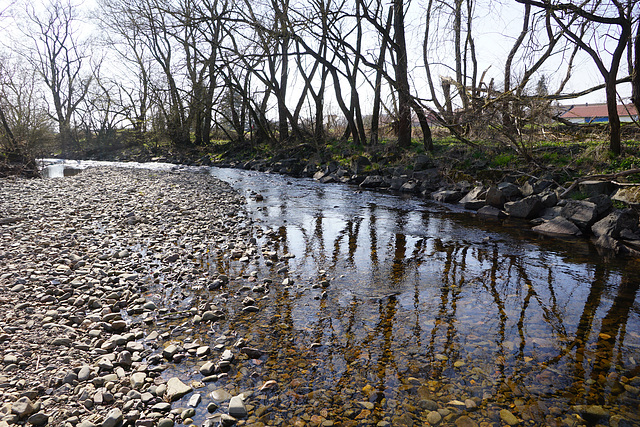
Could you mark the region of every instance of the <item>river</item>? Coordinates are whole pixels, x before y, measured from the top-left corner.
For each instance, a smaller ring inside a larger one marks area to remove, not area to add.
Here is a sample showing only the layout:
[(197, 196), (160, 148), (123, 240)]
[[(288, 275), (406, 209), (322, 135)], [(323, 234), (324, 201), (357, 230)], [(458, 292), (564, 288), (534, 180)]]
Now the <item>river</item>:
[[(551, 239), (534, 234), (526, 222), (482, 219), (462, 209), (421, 199), (361, 190), (356, 187), (240, 170), (184, 167), (179, 170), (211, 174), (230, 183), (247, 198), (247, 208), (263, 256), (250, 264), (212, 258), (200, 261), (230, 277), (251, 275), (272, 280), (259, 312), (248, 316), (236, 316), (216, 325), (218, 333), (231, 331), (261, 344), (266, 355), (244, 370), (232, 373), (234, 391), (255, 390), (253, 370), (278, 382), (278, 392), (254, 394), (253, 402), (262, 415), (250, 420), (270, 425), (392, 425), (418, 425), (459, 420), (495, 425), (519, 421), (529, 425), (640, 425), (640, 306), (638, 261), (602, 255), (585, 239)], [(171, 373), (199, 379), (192, 361), (173, 366)], [(279, 254), (279, 262), (269, 262), (270, 252)]]

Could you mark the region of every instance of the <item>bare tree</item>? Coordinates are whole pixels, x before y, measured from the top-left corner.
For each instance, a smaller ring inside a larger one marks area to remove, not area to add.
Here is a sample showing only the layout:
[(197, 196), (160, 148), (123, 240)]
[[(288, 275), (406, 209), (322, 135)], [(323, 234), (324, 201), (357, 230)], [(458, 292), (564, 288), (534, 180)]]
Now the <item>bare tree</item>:
[(31, 43), (23, 53), (32, 66), (39, 72), (49, 92), (53, 105), (53, 113), (52, 117), (58, 124), (60, 141), (63, 155), (67, 155), (70, 145), (73, 140), (71, 125), (72, 118), (80, 104), (87, 94), (91, 81), (91, 74), (84, 68), (89, 54), (87, 45), (79, 37), (76, 27), (78, 19), (75, 6), (68, 1), (60, 0), (54, 0), (41, 12), (32, 5), (28, 6), (27, 13), (31, 21), (33, 31), (24, 32)]
[[(597, 0), (584, 2), (579, 5), (571, 3), (564, 3), (547, 0), (540, 1), (532, 0), (517, 0), (518, 2), (547, 10), (569, 39), (583, 50), (588, 53), (596, 65), (604, 80), (610, 131), (609, 149), (615, 154), (620, 154), (621, 150), (620, 133), (620, 121), (617, 109), (617, 76), (621, 60), (632, 32), (632, 22), (626, 12), (625, 5), (618, 0), (601, 1)], [(579, 33), (572, 24), (578, 20), (594, 25), (598, 24), (607, 28), (607, 38), (615, 41), (615, 48), (610, 54), (609, 66), (605, 64), (605, 56), (593, 39), (587, 40), (584, 34)]]

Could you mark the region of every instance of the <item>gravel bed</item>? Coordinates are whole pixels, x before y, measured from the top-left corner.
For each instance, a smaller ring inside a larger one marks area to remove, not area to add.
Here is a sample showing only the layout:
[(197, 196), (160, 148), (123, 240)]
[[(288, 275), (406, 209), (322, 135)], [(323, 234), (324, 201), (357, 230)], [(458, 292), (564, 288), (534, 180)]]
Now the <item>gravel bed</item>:
[[(230, 279), (208, 267), (205, 262), (213, 256), (223, 260), (252, 253), (251, 224), (244, 212), (244, 200), (227, 184), (205, 174), (109, 168), (90, 168), (75, 176), (55, 179), (3, 179), (0, 185), (0, 426), (14, 425), (95, 426), (113, 427), (121, 424), (168, 427), (180, 422), (188, 425), (194, 412), (173, 409), (170, 403), (193, 391), (193, 387), (178, 378), (163, 379), (167, 359), (176, 362), (187, 356), (208, 357), (210, 348), (203, 346), (162, 346), (158, 332), (148, 327), (162, 317), (186, 311), (192, 322), (212, 321), (223, 314), (207, 305), (187, 304), (178, 289), (186, 283), (193, 288), (211, 289)], [(245, 416), (241, 396), (233, 396), (228, 415), (222, 415), (214, 422), (235, 422), (230, 415)], [(228, 361), (224, 352), (219, 360), (211, 356), (210, 373), (218, 372)], [(194, 393), (189, 401), (194, 408), (200, 402)]]

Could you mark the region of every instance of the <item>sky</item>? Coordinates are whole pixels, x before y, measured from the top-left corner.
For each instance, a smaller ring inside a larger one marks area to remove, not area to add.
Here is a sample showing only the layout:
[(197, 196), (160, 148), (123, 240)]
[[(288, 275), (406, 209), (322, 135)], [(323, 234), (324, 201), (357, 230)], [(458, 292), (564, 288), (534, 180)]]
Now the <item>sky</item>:
[[(488, 69), (486, 81), (493, 77), (498, 88), (503, 80), (502, 71), (505, 59), (522, 25), (523, 6), (514, 0), (503, 0), (501, 1), (488, 1), (480, 4), (475, 11), (476, 17), (475, 22), (477, 58), (479, 62), (479, 74)], [(406, 20), (406, 31), (410, 52), (411, 76), (415, 92), (421, 99), (430, 97), (427, 87), (422, 59), (422, 43), (424, 23), (424, 11), (426, 0), (411, 0)], [(579, 91), (603, 83), (603, 79), (591, 58), (583, 52), (575, 63), (573, 75), (564, 92)], [(551, 92), (565, 73), (562, 59), (558, 56), (547, 62), (542, 71), (549, 82)], [(601, 90), (576, 99), (560, 101), (564, 104), (593, 103), (605, 102), (604, 90)], [(96, 0), (86, 0), (79, 6), (87, 15), (98, 6)], [(87, 18), (82, 27), (82, 31), (91, 34), (98, 32), (98, 28)], [(619, 85), (619, 93), (626, 102), (630, 96), (630, 84)], [(440, 51), (437, 53), (443, 61), (450, 59), (450, 52)], [(449, 70), (442, 68), (436, 71), (444, 76), (454, 74)], [(626, 75), (626, 64), (622, 63), (619, 78)], [(4, 29), (19, 35), (17, 27), (12, 26)], [(365, 99), (372, 96), (369, 92), (360, 96)], [(43, 0), (36, 0), (36, 6), (44, 4)], [(533, 85), (539, 77), (540, 73), (531, 80)], [(295, 94), (295, 89), (289, 92)], [(368, 90), (363, 86), (362, 91)]]

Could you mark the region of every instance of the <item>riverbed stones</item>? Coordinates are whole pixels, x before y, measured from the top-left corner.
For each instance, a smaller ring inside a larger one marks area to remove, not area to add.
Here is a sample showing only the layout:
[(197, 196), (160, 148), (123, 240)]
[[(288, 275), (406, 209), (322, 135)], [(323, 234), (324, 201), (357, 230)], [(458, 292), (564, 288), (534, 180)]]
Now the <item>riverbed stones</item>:
[[(0, 182), (0, 218), (21, 218), (0, 224), (0, 304), (4, 316), (0, 316), (0, 339), (4, 350), (0, 356), (0, 398), (21, 414), (11, 414), (15, 421), (39, 423), (44, 416), (48, 416), (48, 425), (82, 424), (101, 425), (111, 408), (118, 407), (131, 425), (148, 418), (144, 411), (163, 398), (146, 390), (162, 390), (162, 350), (171, 343), (177, 346), (185, 341), (176, 332), (189, 334), (189, 325), (181, 324), (168, 329), (167, 319), (175, 314), (166, 307), (175, 303), (159, 297), (158, 287), (179, 297), (181, 286), (205, 287), (210, 276), (199, 264), (211, 250), (214, 257), (228, 255), (231, 241), (250, 258), (257, 254), (250, 235), (251, 222), (241, 208), (245, 201), (226, 184), (206, 175), (108, 168), (91, 168), (77, 176), (56, 180), (13, 180)], [(21, 394), (27, 392), (33, 406), (43, 402), (43, 410), (19, 409)], [(196, 357), (195, 347), (192, 353), (177, 351), (172, 356)], [(217, 271), (212, 280), (224, 275)], [(197, 307), (190, 303), (186, 311)], [(39, 385), (29, 390), (29, 383)]]

